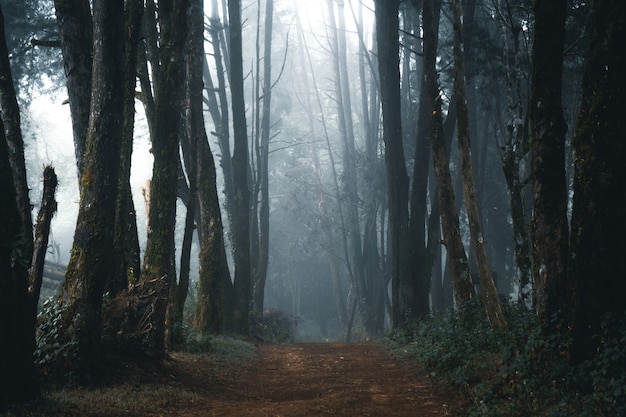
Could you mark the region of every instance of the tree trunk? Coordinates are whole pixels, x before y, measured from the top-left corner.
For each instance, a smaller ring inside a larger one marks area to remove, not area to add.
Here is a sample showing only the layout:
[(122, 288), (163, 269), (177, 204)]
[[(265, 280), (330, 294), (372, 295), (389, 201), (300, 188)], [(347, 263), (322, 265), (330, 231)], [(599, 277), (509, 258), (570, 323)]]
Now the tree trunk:
[(266, 0), (263, 69), (263, 80), (262, 103), (260, 150), (257, 163), (260, 188), (260, 196), (258, 216), (259, 228), (259, 237), (257, 262), (254, 269), (253, 308), (262, 315), (264, 309), (265, 287), (266, 283), (269, 258), (270, 213), (269, 204), (269, 159), (270, 123), (272, 87), (271, 65), (273, 6), (273, 0)]
[(58, 182), (54, 169), (50, 166), (46, 166), (43, 175), (43, 192), (42, 203), (37, 218), (35, 233), (35, 240), (32, 261), (30, 265), (28, 290), (29, 294), (29, 301), (31, 312), (32, 325), (34, 330), (36, 325), (38, 305), (42, 283), (45, 258), (48, 247), (51, 221), (57, 209), (57, 203), (55, 200), (55, 194)]
[(116, 273), (108, 284), (107, 290), (112, 297), (118, 293), (127, 289), (129, 284), (138, 282), (141, 267), (140, 260), (140, 251), (135, 211), (130, 182), (130, 173), (133, 144), (135, 105), (135, 89), (137, 77), (137, 61), (141, 19), (143, 12), (143, 2), (139, 0), (126, 0), (125, 21), (126, 26), (124, 60), (125, 76), (124, 87), (122, 148), (121, 149), (118, 194), (116, 205), (114, 240)]
[(22, 236), (19, 242), (21, 255), (28, 266), (32, 258), (33, 250), (33, 227), (29, 191), (24, 153), (24, 144), (21, 126), (21, 119), (9, 59), (5, 36), (3, 31), (0, 41), (0, 114), (2, 118), (4, 132), (3, 139), (8, 146), (9, 158), (9, 165), (11, 169), (11, 177), (14, 183), (15, 195), (20, 217), (20, 224)]
[(54, 4), (59, 30), (69, 101), (79, 185), (83, 169), (86, 139), (89, 125), (89, 116), (91, 97), (92, 72), (93, 26), (89, 0), (55, 0)]
[(583, 99), (574, 140), (575, 160), (574, 201), (572, 219), (571, 261), (570, 278), (575, 287), (573, 302), (573, 333), (572, 360), (577, 363), (593, 358), (599, 348), (599, 339), (594, 336), (600, 334), (602, 320), (607, 318), (607, 313), (617, 313), (616, 317), (624, 317), (625, 306), (623, 297), (626, 243), (626, 218), (623, 211), (623, 203), (626, 199), (626, 144), (624, 140), (624, 123), (626, 119), (626, 80), (623, 75), (626, 70), (626, 54), (622, 44), (626, 36), (626, 3), (601, 0), (593, 3), (589, 50), (583, 78)]
[(221, 331), (224, 317), (224, 302), (223, 289), (224, 275), (228, 276), (228, 267), (225, 256), (222, 222), (217, 191), (215, 165), (204, 126), (202, 99), (202, 79), (204, 54), (203, 41), (203, 0), (192, 0), (189, 25), (188, 72), (189, 105), (187, 123), (188, 139), (197, 143), (196, 152), (191, 154), (190, 158), (196, 158), (197, 172), (195, 181), (198, 187), (198, 205), (200, 212), (200, 242), (198, 292), (198, 301), (194, 323), (195, 330), (202, 333)]
[(83, 172), (81, 179), (81, 197), (71, 256), (62, 289), (62, 296), (75, 316), (74, 324), (79, 354), (78, 370), (83, 377), (99, 371), (100, 335), (102, 298), (105, 285), (111, 278), (112, 273), (110, 263), (113, 256), (113, 228), (120, 162), (121, 141), (123, 122), (123, 88), (124, 76), (123, 65), (117, 64), (123, 62), (124, 46), (123, 37), (125, 32), (123, 26), (124, 6), (123, 1), (102, 0), (94, 2), (94, 72), (92, 90), (91, 114), (87, 138)]
[[(216, 104), (211, 112), (216, 131), (216, 134), (221, 155), (220, 162), (224, 180), (224, 205), (228, 222), (228, 226), (231, 230), (234, 229), (234, 211), (233, 206), (234, 202), (233, 175), (230, 142), (229, 119), (229, 114), (225, 75), (227, 71), (224, 67), (224, 62), (227, 56), (226, 51), (222, 55), (222, 43), (221, 41), (224, 37), (224, 26), (220, 21), (218, 11), (217, 0), (212, 0), (212, 14), (210, 21), (209, 32), (213, 49), (213, 56), (215, 63), (218, 83), (217, 88), (217, 94), (219, 101), (219, 111)], [(204, 72), (208, 74), (209, 69), (207, 64)], [(208, 92), (209, 96), (216, 93)]]
[(409, 180), (406, 171), (402, 139), (401, 114), (400, 108), (401, 102), (400, 92), (398, 32), (399, 28), (398, 16), (399, 0), (388, 1), (378, 0), (375, 3), (376, 17), (378, 60), (383, 121), (383, 133), (385, 145), (385, 158), (388, 190), (392, 284), (392, 326), (401, 326), (407, 314), (415, 314), (408, 309), (402, 310), (400, 300), (404, 296), (403, 292), (410, 291), (411, 275), (409, 264), (408, 225), (409, 220), (408, 207), (408, 196)]
[(465, 60), (463, 46), (462, 8), (460, 0), (452, 0), (454, 35), (454, 70), (455, 74), (454, 87), (456, 97), (458, 142), (463, 182), (464, 193), (472, 243), (476, 260), (487, 317), (492, 328), (506, 326), (506, 321), (503, 315), (500, 302), (486, 254), (485, 242), (482, 231), (478, 206), (476, 195), (472, 165), (469, 120), (467, 105), (465, 81)]
[(234, 286), (236, 299), (232, 322), (234, 330), (244, 333), (249, 331), (249, 314), (251, 298), (251, 278), (249, 220), (250, 198), (250, 191), (248, 181), (248, 145), (246, 121), (243, 78), (241, 22), (241, 5), (239, 0), (231, 0), (228, 5), (230, 28), (230, 51), (232, 108), (234, 131), (234, 147), (232, 159), (235, 216), (234, 221), (234, 252), (235, 274)]
[[(28, 292), (28, 267), (31, 260), (24, 256), (24, 244), (28, 248), (27, 236), (31, 236), (30, 244), (32, 249), (32, 230), (25, 231), (23, 213), (19, 203), (10, 153), (23, 155), (23, 148), (9, 151), (9, 146), (17, 145), (9, 140), (5, 133), (13, 121), (5, 124), (4, 104), (0, 120), (0, 195), (4, 196), (0, 200), (0, 341), (0, 410), (7, 404), (29, 401), (38, 397), (40, 393), (33, 366), (33, 354), (35, 346), (35, 333), (33, 311)], [(10, 73), (8, 51), (5, 37), (4, 16), (0, 4), (0, 67), (2, 84), (10, 84), (11, 90), (13, 81)], [(17, 102), (15, 97), (6, 97), (7, 85), (3, 85), (1, 94), (3, 103), (6, 99)]]
[(539, 317), (547, 321), (552, 319), (566, 307), (567, 300), (566, 289), (568, 231), (567, 214), (567, 189), (565, 179), (565, 136), (567, 127), (564, 120), (561, 101), (563, 56), (567, 0), (554, 1), (535, 1), (535, 27), (532, 60), (532, 86), (530, 102), (531, 142), (534, 201), (533, 217), (531, 227), (533, 254), (533, 271), (536, 293), (536, 306)]
[(434, 28), (435, 6), (440, 7), (437, 1), (425, 0), (423, 4), (424, 59), (426, 88), (428, 92), (428, 101), (430, 109), (430, 133), (431, 143), (439, 203), (444, 244), (446, 248), (448, 265), (450, 271), (455, 300), (458, 305), (473, 298), (475, 294), (471, 280), (467, 258), (461, 238), (460, 229), (451, 176), (449, 169), (449, 158), (444, 136), (443, 123), (441, 112), (441, 99), (437, 83), (436, 60), (437, 41), (438, 35)]
[[(153, 175), (150, 196), (149, 226), (141, 282), (155, 282), (155, 309), (150, 318), (151, 330), (145, 348), (151, 353), (158, 355), (164, 354), (166, 346), (166, 319), (170, 288), (176, 276), (174, 259), (175, 253), (174, 233), (176, 218), (176, 205), (178, 178), (179, 150), (179, 137), (182, 127), (181, 107), (184, 78), (184, 40), (185, 42), (187, 1), (183, 0), (161, 0), (159, 4), (160, 48), (160, 63), (166, 63), (159, 72), (159, 79), (156, 92), (155, 127), (152, 150), (154, 157)], [(164, 285), (156, 285), (161, 278), (165, 279)]]

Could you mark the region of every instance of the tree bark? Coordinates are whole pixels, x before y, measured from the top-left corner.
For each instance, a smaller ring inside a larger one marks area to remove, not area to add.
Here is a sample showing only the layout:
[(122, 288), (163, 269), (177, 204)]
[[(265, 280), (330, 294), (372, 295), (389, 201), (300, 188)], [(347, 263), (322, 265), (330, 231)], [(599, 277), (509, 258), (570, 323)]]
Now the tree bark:
[(270, 215), (269, 200), (269, 160), (270, 126), (272, 87), (271, 57), (272, 43), (273, 0), (266, 0), (263, 69), (263, 81), (261, 117), (261, 133), (259, 155), (257, 163), (258, 169), (258, 180), (260, 184), (260, 196), (258, 216), (259, 226), (259, 237), (257, 262), (254, 268), (253, 307), (258, 313), (263, 314), (264, 308), (265, 289), (269, 258)]
[(86, 140), (89, 124), (89, 116), (91, 97), (92, 72), (93, 26), (89, 0), (55, 0), (54, 3), (56, 16), (58, 24), (68, 92), (78, 178), (80, 187), (84, 161), (84, 157), (86, 146)]
[(460, 0), (452, 0), (453, 13), (454, 43), (453, 49), (454, 57), (454, 88), (456, 97), (457, 113), (457, 133), (465, 199), (471, 237), (478, 270), (482, 293), (487, 317), (492, 328), (498, 328), (506, 325), (506, 321), (503, 315), (498, 294), (493, 278), (487, 256), (481, 225), (472, 167), (469, 116), (467, 106), (465, 79), (465, 60), (463, 46), (462, 8)]
[(29, 273), (29, 285), (28, 289), (31, 312), (32, 325), (34, 330), (36, 325), (38, 304), (42, 284), (45, 256), (48, 249), (48, 245), (50, 230), (50, 223), (57, 209), (57, 203), (55, 200), (55, 194), (58, 182), (56, 174), (54, 170), (51, 166), (46, 166), (43, 175), (43, 194), (41, 206), (37, 218), (35, 233), (35, 238), (33, 255)]
[[(35, 344), (35, 336), (34, 319), (28, 292), (28, 267), (31, 260), (24, 257), (24, 248), (26, 236), (30, 236), (30, 246), (32, 251), (32, 230), (25, 231), (23, 212), (18, 201), (18, 195), (10, 153), (23, 155), (23, 148), (9, 150), (15, 143), (8, 140), (5, 131), (12, 129), (5, 124), (4, 104), (0, 120), (0, 195), (4, 196), (0, 200), (0, 340), (0, 410), (7, 404), (29, 401), (37, 398), (40, 394), (33, 366), (33, 355)], [(8, 51), (5, 35), (4, 16), (0, 4), (0, 68), (2, 77), (2, 101), (9, 100), (16, 102), (16, 97), (6, 97), (8, 84), (12, 90), (13, 81), (10, 73)], [(9, 121), (9, 126), (16, 121)], [(10, 118), (16, 116), (9, 113)]]
[(565, 178), (565, 136), (567, 127), (564, 120), (561, 99), (564, 38), (567, 0), (544, 1), (538, 0), (534, 2), (535, 18), (535, 27), (532, 58), (532, 87), (530, 101), (531, 143), (534, 201), (533, 217), (531, 227), (533, 254), (533, 272), (536, 294), (536, 309), (540, 318), (547, 321), (552, 320), (554, 315), (563, 311), (567, 303), (567, 284), (566, 280), (569, 232), (567, 218), (567, 190)]
[(400, 106), (401, 102), (400, 89), (398, 32), (399, 28), (398, 16), (399, 0), (388, 1), (378, 0), (375, 3), (376, 17), (378, 60), (383, 121), (383, 133), (385, 145), (385, 157), (388, 191), (391, 263), (392, 273), (392, 326), (398, 326), (402, 325), (406, 315), (411, 313), (409, 309), (402, 310), (400, 300), (404, 291), (410, 291), (411, 273), (409, 265), (408, 224), (409, 220), (408, 205), (408, 199), (409, 179), (406, 170), (403, 143)]
[(197, 185), (200, 216), (200, 242), (198, 292), (198, 301), (194, 323), (195, 329), (201, 333), (218, 332), (222, 330), (224, 315), (224, 292), (223, 285), (225, 275), (230, 280), (225, 254), (222, 222), (217, 191), (215, 164), (204, 126), (204, 120), (202, 102), (202, 80), (204, 53), (203, 40), (203, 0), (192, 0), (189, 16), (188, 57), (188, 84), (189, 106), (187, 120), (187, 130), (190, 141), (196, 141), (196, 152), (192, 152), (189, 158), (196, 158), (197, 172), (189, 173), (196, 176), (195, 181)]
[(135, 210), (130, 182), (131, 159), (133, 147), (135, 104), (135, 89), (137, 77), (137, 67), (138, 47), (143, 9), (143, 2), (139, 0), (126, 0), (125, 21), (126, 32), (125, 37), (124, 66), (125, 70), (123, 109), (123, 125), (118, 194), (116, 205), (114, 239), (116, 272), (107, 286), (108, 291), (112, 297), (118, 293), (127, 289), (129, 284), (138, 282), (141, 268), (140, 259), (140, 251)]
[(79, 354), (78, 370), (83, 377), (99, 372), (101, 311), (103, 291), (112, 274), (110, 263), (113, 256), (113, 228), (120, 162), (121, 141), (123, 122), (123, 94), (124, 68), (117, 63), (123, 62), (124, 32), (123, 21), (124, 5), (122, 0), (103, 0), (94, 2), (94, 71), (89, 125), (81, 186), (81, 197), (71, 256), (62, 289), (62, 296), (75, 316), (74, 328)]
[(246, 334), (249, 329), (249, 315), (252, 289), (250, 255), (250, 224), (249, 220), (250, 198), (250, 191), (248, 181), (248, 145), (246, 121), (243, 78), (241, 5), (239, 0), (230, 0), (228, 4), (230, 27), (230, 56), (232, 107), (234, 131), (234, 146), (232, 160), (235, 218), (234, 216), (234, 252), (235, 274), (234, 286), (235, 292), (235, 307), (232, 319), (233, 329)]
[(450, 270), (455, 300), (460, 305), (473, 298), (475, 294), (471, 279), (468, 262), (461, 238), (459, 222), (452, 182), (449, 169), (449, 158), (444, 136), (440, 94), (437, 82), (436, 61), (436, 54), (438, 34), (435, 30), (434, 19), (436, 2), (432, 0), (425, 0), (423, 4), (424, 59), (426, 86), (431, 117), (430, 122), (430, 131), (431, 145), (438, 195), (444, 244), (446, 248), (448, 265)]
[(9, 54), (4, 31), (4, 22), (0, 36), (0, 112), (3, 122), (4, 133), (3, 138), (7, 145), (9, 154), (8, 160), (15, 189), (15, 196), (20, 216), (21, 236), (19, 242), (22, 259), (28, 266), (32, 258), (33, 250), (33, 227), (31, 210), (32, 210), (29, 193), (24, 152), (24, 142), (22, 134), (20, 111), (18, 105), (9, 58)]
[(623, 213), (623, 203), (626, 198), (626, 144), (624, 137), (626, 114), (626, 80), (624, 76), (626, 69), (626, 54), (623, 47), (623, 41), (626, 37), (626, 3), (601, 0), (593, 3), (589, 50), (583, 78), (583, 99), (574, 139), (575, 158), (575, 170), (570, 263), (570, 278), (574, 285), (573, 306), (573, 331), (572, 360), (577, 363), (593, 358), (599, 348), (599, 339), (593, 336), (600, 334), (602, 320), (607, 318), (607, 313), (617, 313), (617, 317), (624, 317), (625, 306), (623, 298), (626, 242), (626, 218)]
[(182, 117), (181, 113), (184, 79), (184, 44), (186, 33), (186, 22), (187, 0), (169, 0), (159, 2), (159, 14), (160, 36), (159, 61), (164, 64), (159, 72), (159, 80), (156, 92), (155, 127), (152, 150), (154, 157), (153, 175), (150, 196), (149, 226), (141, 281), (157, 283), (160, 278), (165, 278), (164, 285), (157, 285), (155, 297), (155, 309), (150, 319), (152, 325), (146, 348), (148, 352), (158, 355), (165, 353), (166, 343), (166, 320), (170, 289), (176, 275), (174, 259), (175, 253), (174, 233), (176, 218), (176, 205), (178, 178), (179, 150), (179, 137), (182, 127)]

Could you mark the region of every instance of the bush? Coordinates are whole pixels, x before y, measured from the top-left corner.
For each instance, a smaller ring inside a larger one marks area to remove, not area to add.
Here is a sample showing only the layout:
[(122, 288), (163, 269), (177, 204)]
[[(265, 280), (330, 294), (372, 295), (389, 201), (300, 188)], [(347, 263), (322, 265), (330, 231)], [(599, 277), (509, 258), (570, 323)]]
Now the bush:
[(456, 310), (451, 309), (433, 314), (424, 321), (411, 323), (392, 333), (390, 338), (425, 364), (431, 375), (467, 394), (469, 402), (473, 404), (467, 412), (471, 416), (604, 416), (626, 416), (624, 401), (626, 386), (626, 321), (624, 317), (608, 316), (603, 323), (603, 333), (598, 336), (601, 347), (597, 356), (587, 363), (575, 366), (568, 362), (568, 339), (561, 335), (544, 335), (534, 313), (521, 312), (511, 305), (502, 303), (508, 324), (506, 329), (493, 330), (488, 326), (481, 302), (473, 301), (463, 306), (466, 319), (462, 325)]
[(67, 306), (50, 297), (42, 305), (38, 316), (36, 334), (36, 349), (34, 353), (34, 363), (41, 376), (47, 379), (55, 379), (62, 378), (72, 380), (75, 375), (75, 366), (78, 356), (77, 343), (74, 337), (68, 315)]
[(286, 343), (294, 341), (294, 333), (295, 319), (291, 317), (282, 311), (270, 309), (262, 317), (256, 312), (252, 313), (250, 323), (252, 335), (264, 341), (276, 343)]

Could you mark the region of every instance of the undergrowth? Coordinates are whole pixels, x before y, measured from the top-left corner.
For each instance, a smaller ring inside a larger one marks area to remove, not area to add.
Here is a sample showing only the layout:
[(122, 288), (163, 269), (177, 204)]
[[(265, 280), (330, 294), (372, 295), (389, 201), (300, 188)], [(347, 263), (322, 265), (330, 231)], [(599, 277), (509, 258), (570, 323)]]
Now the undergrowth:
[(508, 323), (505, 329), (491, 329), (486, 321), (482, 303), (473, 301), (464, 306), (466, 321), (461, 323), (455, 310), (451, 309), (435, 313), (420, 322), (411, 323), (393, 332), (389, 338), (424, 363), (432, 378), (465, 392), (470, 404), (466, 414), (473, 417), (516, 416), (564, 417), (569, 416), (604, 416), (611, 417), (626, 416), (625, 400), (626, 392), (626, 321), (623, 317), (607, 316), (603, 323), (603, 333), (597, 336), (601, 344), (598, 354), (591, 360), (576, 366), (569, 364), (567, 356), (567, 341), (559, 335), (543, 336), (534, 313), (524, 313), (504, 302), (503, 306)]

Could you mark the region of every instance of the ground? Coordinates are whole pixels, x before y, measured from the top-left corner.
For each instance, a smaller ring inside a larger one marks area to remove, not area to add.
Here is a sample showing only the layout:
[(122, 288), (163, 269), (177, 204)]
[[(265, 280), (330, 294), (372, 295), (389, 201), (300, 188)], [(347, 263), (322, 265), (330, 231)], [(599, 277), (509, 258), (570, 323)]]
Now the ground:
[(6, 416), (168, 416), (184, 417), (215, 416), (270, 416), (274, 417), (317, 416), (416, 416), (425, 417), (453, 415), (459, 411), (457, 403), (440, 389), (434, 388), (425, 371), (413, 362), (391, 354), (387, 348), (375, 343), (317, 343), (284, 345), (270, 344), (253, 345), (240, 343), (223, 345), (211, 354), (174, 353), (157, 369), (132, 372), (119, 381), (100, 388), (51, 390), (42, 403), (10, 410)]

